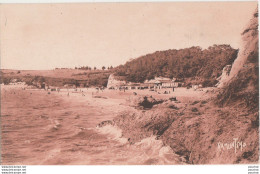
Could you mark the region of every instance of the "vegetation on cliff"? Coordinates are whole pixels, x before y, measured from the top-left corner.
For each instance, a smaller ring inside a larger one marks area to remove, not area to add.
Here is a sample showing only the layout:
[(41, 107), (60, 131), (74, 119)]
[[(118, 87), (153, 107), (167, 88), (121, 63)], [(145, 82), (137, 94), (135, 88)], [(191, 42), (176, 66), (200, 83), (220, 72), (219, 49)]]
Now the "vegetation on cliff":
[(237, 55), (238, 50), (234, 49), (229, 45), (213, 45), (207, 49), (203, 49), (199, 47), (194, 47), (182, 49), (178, 50), (174, 49), (163, 51), (158, 51), (154, 53), (139, 57), (128, 62), (124, 65), (119, 66), (115, 68), (116, 75), (125, 76), (127, 81), (136, 82), (142, 82), (147, 79), (151, 79), (157, 76), (162, 76), (171, 78), (175, 77), (181, 79), (185, 78), (186, 83), (190, 82), (197, 83), (204, 83), (204, 86), (214, 86), (217, 82), (216, 80), (221, 74), (222, 69), (227, 65), (232, 63), (235, 59)]

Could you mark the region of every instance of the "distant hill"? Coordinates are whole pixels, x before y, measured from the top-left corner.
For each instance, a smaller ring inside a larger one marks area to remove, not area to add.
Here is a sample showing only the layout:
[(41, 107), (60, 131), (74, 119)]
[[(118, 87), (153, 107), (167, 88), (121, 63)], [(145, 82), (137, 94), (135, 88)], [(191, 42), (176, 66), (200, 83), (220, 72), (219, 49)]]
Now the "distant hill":
[(151, 79), (157, 76), (162, 76), (171, 78), (176, 77), (174, 78), (185, 79), (186, 84), (190, 83), (195, 84), (201, 83), (205, 86), (213, 86), (217, 83), (216, 79), (221, 75), (222, 70), (225, 66), (229, 64), (231, 65), (237, 56), (238, 50), (233, 48), (229, 45), (214, 45), (204, 50), (200, 47), (194, 47), (177, 50), (176, 49), (172, 49), (164, 51), (158, 51), (154, 53), (145, 55), (138, 58), (132, 60), (123, 65), (118, 66), (114, 70), (116, 75), (125, 76), (127, 81), (134, 82), (142, 82), (147, 79)]
[(63, 86), (67, 84), (79, 86), (90, 86), (88, 87), (95, 86), (106, 86), (107, 84), (108, 78), (111, 73), (110, 69), (106, 71), (100, 70), (86, 70), (70, 69), (66, 69), (44, 70), (6, 70), (4, 69), (0, 71), (1, 74), (0, 83), (9, 84), (12, 79), (17, 79), (18, 81), (22, 81), (27, 83), (27, 84), (32, 86), (33, 82), (38, 82), (42, 83), (44, 82), (51, 86), (63, 87)]

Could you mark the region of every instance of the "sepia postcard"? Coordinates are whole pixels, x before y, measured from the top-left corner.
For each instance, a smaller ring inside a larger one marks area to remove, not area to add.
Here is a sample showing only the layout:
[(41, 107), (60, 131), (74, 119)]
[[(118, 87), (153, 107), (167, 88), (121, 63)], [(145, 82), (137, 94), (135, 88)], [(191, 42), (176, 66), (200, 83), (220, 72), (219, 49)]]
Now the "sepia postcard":
[(180, 165), (223, 164), (247, 164), (255, 165), (259, 163), (259, 68), (258, 1), (227, 2), (153, 2), (67, 3), (23, 4), (0, 4), (1, 110), (1, 165)]

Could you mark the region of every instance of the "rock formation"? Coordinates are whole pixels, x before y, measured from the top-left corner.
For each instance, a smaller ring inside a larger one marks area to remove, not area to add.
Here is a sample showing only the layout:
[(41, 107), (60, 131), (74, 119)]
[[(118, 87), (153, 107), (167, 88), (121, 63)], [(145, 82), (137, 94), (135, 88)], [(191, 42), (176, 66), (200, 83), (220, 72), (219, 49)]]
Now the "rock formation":
[(232, 104), (236, 103), (245, 105), (252, 108), (257, 109), (258, 105), (259, 85), (258, 86), (259, 78), (259, 70), (258, 65), (259, 59), (258, 54), (259, 56), (258, 44), (259, 46), (258, 39), (258, 9), (254, 13), (253, 17), (250, 22), (242, 33), (242, 37), (241, 46), (237, 58), (234, 62), (231, 69), (230, 74), (227, 78), (222, 81), (222, 85), (223, 90), (218, 96), (219, 101), (221, 105)]
[(241, 35), (242, 35), (242, 37), (240, 49), (237, 59), (235, 60), (231, 70), (230, 75), (228, 80), (236, 76), (240, 70), (247, 69), (248, 69), (248, 64), (250, 64), (250, 62), (254, 63), (258, 62), (258, 9), (256, 9), (252, 18), (249, 23), (245, 28)]
[(219, 81), (216, 85), (216, 87), (222, 87), (224, 82), (229, 78), (230, 73), (231, 69), (231, 65), (227, 65), (223, 68), (222, 73), (222, 75), (220, 77), (219, 76), (217, 80)]
[(108, 79), (107, 88), (117, 88), (122, 85), (124, 85), (127, 83), (123, 80), (118, 79), (118, 77), (112, 74), (111, 74)]

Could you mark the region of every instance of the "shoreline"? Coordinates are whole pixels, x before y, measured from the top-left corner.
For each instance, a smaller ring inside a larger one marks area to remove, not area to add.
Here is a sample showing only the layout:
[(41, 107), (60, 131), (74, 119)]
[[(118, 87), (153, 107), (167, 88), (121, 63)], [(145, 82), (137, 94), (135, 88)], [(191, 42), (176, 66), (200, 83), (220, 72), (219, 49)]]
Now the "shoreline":
[[(130, 150), (137, 154), (141, 153), (143, 148), (147, 150), (146, 156), (152, 155), (154, 159), (147, 159), (145, 156), (146, 161), (142, 161), (143, 164), (227, 164), (236, 163), (237, 159), (241, 159), (241, 163), (251, 163), (250, 158), (255, 162), (255, 155), (249, 158), (241, 158), (244, 154), (254, 150), (258, 145), (249, 146), (245, 147), (243, 152), (239, 152), (235, 154), (225, 151), (221, 152), (217, 151), (217, 142), (222, 142), (229, 141), (229, 137), (239, 137), (248, 144), (254, 144), (254, 137), (257, 137), (257, 130), (252, 127), (249, 131), (251, 120), (255, 118), (241, 108), (219, 108), (214, 105), (210, 95), (215, 92), (197, 91), (182, 89), (170, 95), (156, 94), (141, 90), (135, 96), (132, 91), (121, 91), (107, 90), (96, 92), (96, 89), (91, 89), (80, 91), (70, 91), (68, 96), (68, 91), (48, 91), (36, 89), (25, 89), (5, 86), (4, 88), (1, 86), (2, 97), (1, 104), (4, 108), (1, 112), (3, 124), (7, 126), (3, 137), (6, 142), (14, 141), (12, 145), (9, 144), (3, 145), (5, 154), (10, 150), (18, 154), (27, 154), (28, 158), (23, 160), (26, 164), (34, 164), (35, 160), (43, 164), (103, 164), (104, 161), (99, 161), (94, 156), (95, 161), (76, 154), (75, 162), (67, 159), (75, 155), (75, 148), (77, 152), (85, 149), (82, 153), (87, 153), (84, 145), (92, 135), (105, 138), (105, 142), (115, 143), (114, 141), (119, 142), (118, 146), (124, 149), (121, 153), (131, 155)], [(151, 108), (139, 107), (146, 95), (148, 102), (153, 102)], [(165, 149), (167, 156), (170, 156), (168, 161), (164, 161), (162, 157), (158, 156)], [(106, 149), (108, 145), (105, 143), (100, 147), (96, 147), (98, 153), (102, 149)], [(96, 127), (101, 124), (106, 127), (100, 133)], [(16, 142), (17, 137), (22, 137), (24, 143)], [(129, 159), (125, 159), (127, 164), (137, 164)], [(20, 126), (16, 127), (14, 121), (20, 121)], [(176, 101), (168, 99), (174, 95), (176, 96)], [(66, 154), (66, 159), (60, 161), (63, 155)], [(148, 149), (153, 149), (153, 145), (156, 149), (153, 153)], [(252, 138), (245, 135), (248, 133), (254, 136)], [(102, 150), (101, 156), (108, 153)], [(249, 132), (241, 132), (240, 130), (247, 130), (248, 128)], [(51, 141), (46, 142), (45, 137)], [(120, 162), (113, 161), (116, 165)], [(166, 149), (170, 148), (171, 153)], [(146, 143), (150, 141), (150, 146)], [(12, 131), (10, 134), (6, 131)], [(45, 149), (47, 154), (42, 150)], [(195, 93), (198, 95), (190, 95)], [(136, 152), (138, 148), (140, 152)]]

